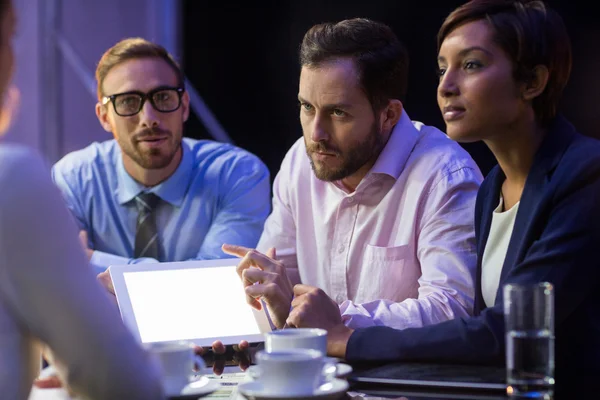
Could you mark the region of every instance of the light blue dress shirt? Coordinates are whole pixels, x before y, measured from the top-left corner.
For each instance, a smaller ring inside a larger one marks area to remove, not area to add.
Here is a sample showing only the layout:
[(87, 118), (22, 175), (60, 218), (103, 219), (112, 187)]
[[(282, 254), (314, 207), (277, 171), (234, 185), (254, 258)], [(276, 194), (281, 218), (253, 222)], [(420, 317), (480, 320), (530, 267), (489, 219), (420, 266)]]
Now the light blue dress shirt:
[(70, 153), (55, 164), (52, 170), (53, 180), (60, 189), (80, 229), (88, 232), (89, 248), (95, 249), (90, 263), (99, 271), (111, 265), (158, 261), (148, 258), (133, 259), (137, 213), (134, 197), (143, 191), (152, 192), (162, 199), (156, 210), (156, 222), (163, 261), (179, 261), (197, 259), (214, 259), (228, 257), (221, 251), (221, 244), (226, 243), (255, 247), (262, 232), (264, 222), (270, 211), (270, 179), (268, 169), (259, 158), (246, 151), (231, 145), (212, 141), (184, 138), (182, 142), (183, 156), (179, 166), (168, 179), (156, 186), (148, 188), (135, 181), (126, 171), (123, 164), (121, 150), (115, 140), (92, 144), (84, 149)]

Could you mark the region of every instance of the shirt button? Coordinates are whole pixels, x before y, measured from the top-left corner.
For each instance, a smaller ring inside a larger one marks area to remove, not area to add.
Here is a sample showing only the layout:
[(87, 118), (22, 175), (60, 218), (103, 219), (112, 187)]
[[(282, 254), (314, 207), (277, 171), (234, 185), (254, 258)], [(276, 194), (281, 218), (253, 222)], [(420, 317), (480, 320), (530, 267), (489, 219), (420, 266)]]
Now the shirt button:
[(352, 204), (354, 203), (354, 197), (348, 197), (347, 199), (347, 203)]
[(345, 249), (344, 245), (341, 245), (338, 250), (338, 253), (341, 254), (343, 253)]
[(339, 305), (340, 304), (344, 301), (344, 296), (340, 294), (339, 293), (336, 297), (336, 301)]

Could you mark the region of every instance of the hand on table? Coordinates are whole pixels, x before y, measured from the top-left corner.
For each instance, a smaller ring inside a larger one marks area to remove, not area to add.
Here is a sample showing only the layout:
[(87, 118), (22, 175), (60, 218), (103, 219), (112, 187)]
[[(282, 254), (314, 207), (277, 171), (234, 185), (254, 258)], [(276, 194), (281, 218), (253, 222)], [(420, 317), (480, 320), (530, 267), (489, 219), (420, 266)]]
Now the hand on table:
[(346, 351), (347, 343), (353, 330), (345, 326), (342, 320), (338, 304), (333, 301), (324, 291), (318, 288), (300, 284), (293, 287), (295, 297), (292, 302), (293, 309), (290, 312), (286, 322), (289, 327), (302, 328), (320, 328), (328, 331), (328, 342), (327, 349), (328, 355), (335, 357), (344, 358)]
[[(220, 341), (215, 341), (212, 345), (212, 350), (214, 354), (213, 373), (216, 375), (220, 375), (223, 373), (227, 359), (225, 358), (226, 346)], [(237, 361), (241, 370), (244, 371), (249, 367), (250, 361), (247, 352), (249, 348), (249, 343), (243, 339), (238, 345), (233, 345), (233, 349), (235, 352), (233, 356), (233, 360)], [(195, 349), (195, 353), (202, 356), (210, 350), (196, 345)]]
[(221, 247), (225, 253), (241, 257), (241, 260), (237, 267), (237, 271), (243, 283), (248, 303), (259, 311), (262, 307), (261, 300), (266, 304), (269, 315), (274, 325), (279, 329), (284, 327), (285, 321), (288, 316), (293, 295), (293, 288), (287, 274), (285, 265), (281, 261), (276, 259), (276, 248), (269, 249), (266, 255), (255, 250), (239, 246), (225, 244)]
[(41, 378), (39, 377), (33, 381), (33, 386), (42, 389), (51, 389), (64, 388), (68, 391), (69, 397), (75, 397), (74, 391), (62, 380), (57, 371), (60, 369), (66, 370), (59, 360), (56, 359), (52, 350), (48, 346), (44, 345), (41, 348), (43, 357), (54, 369), (53, 373)]
[(293, 308), (290, 312), (286, 322), (289, 327), (302, 328), (306, 327), (328, 329), (337, 325), (343, 324), (340, 312), (339, 307), (324, 291), (318, 288), (307, 285), (300, 284), (293, 287), (293, 291), (295, 296), (291, 304)]
[(66, 386), (66, 389), (68, 393), (69, 397), (75, 397), (76, 395), (72, 389), (67, 385), (63, 384), (62, 379), (57, 375), (50, 375), (44, 378), (37, 378), (33, 383), (34, 386), (40, 389), (57, 389), (62, 388)]
[(33, 383), (33, 385), (39, 388), (45, 389), (54, 388), (62, 388), (63, 385), (61, 379), (57, 376), (59, 375), (49, 375), (48, 377), (42, 378), (37, 378)]

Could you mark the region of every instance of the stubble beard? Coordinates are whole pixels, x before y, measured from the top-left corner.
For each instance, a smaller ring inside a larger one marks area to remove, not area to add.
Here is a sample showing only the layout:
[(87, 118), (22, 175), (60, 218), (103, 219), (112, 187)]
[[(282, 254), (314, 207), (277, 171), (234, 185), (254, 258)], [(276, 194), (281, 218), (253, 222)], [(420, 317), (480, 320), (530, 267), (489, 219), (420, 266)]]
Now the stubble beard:
[[(307, 154), (313, 171), (315, 175), (319, 180), (331, 182), (341, 180), (354, 174), (362, 167), (370, 161), (378, 157), (385, 144), (380, 131), (375, 123), (374, 123), (369, 134), (366, 139), (355, 144), (347, 150), (342, 153), (339, 149), (333, 149), (328, 147), (322, 143), (313, 144), (310, 148), (307, 146)], [(312, 154), (314, 151), (318, 151), (335, 153), (337, 158), (342, 160), (341, 166), (335, 168), (329, 168), (323, 164), (314, 161)]]

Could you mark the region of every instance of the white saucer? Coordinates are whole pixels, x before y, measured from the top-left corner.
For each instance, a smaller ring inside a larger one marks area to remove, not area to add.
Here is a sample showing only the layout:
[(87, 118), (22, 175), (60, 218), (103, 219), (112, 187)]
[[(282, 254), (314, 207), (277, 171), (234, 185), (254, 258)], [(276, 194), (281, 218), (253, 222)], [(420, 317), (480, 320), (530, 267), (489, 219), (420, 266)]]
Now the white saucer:
[(337, 363), (336, 366), (336, 377), (339, 378), (344, 378), (348, 376), (353, 370), (351, 366), (347, 364), (341, 363)]
[(331, 399), (331, 400), (339, 398), (348, 390), (349, 386), (347, 381), (339, 379), (335, 379), (315, 389), (312, 395), (304, 396), (289, 396), (275, 395), (266, 393), (262, 384), (258, 381), (253, 381), (241, 383), (238, 386), (238, 391), (245, 397), (250, 400), (271, 400), (275, 399), (296, 400), (313, 400), (317, 399), (324, 400)]
[[(353, 370), (351, 366), (347, 364), (339, 362), (335, 364), (336, 368), (336, 378), (344, 379), (345, 378), (352, 373)], [(248, 378), (252, 380), (254, 380), (254, 378), (252, 374), (252, 368), (255, 366), (250, 366), (250, 368), (248, 371)]]
[(187, 385), (178, 393), (167, 393), (167, 397), (171, 400), (196, 399), (201, 396), (209, 394), (215, 391), (221, 387), (219, 380), (210, 379), (205, 376), (201, 376), (201, 377), (193, 381)]
[(351, 366), (342, 362), (344, 360), (339, 358), (333, 357), (325, 357), (326, 361), (329, 363), (335, 364), (336, 366), (336, 377), (339, 378), (344, 378), (348, 376), (353, 370)]

